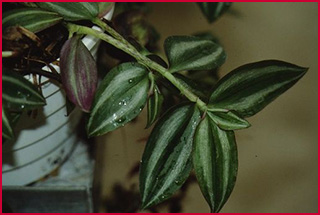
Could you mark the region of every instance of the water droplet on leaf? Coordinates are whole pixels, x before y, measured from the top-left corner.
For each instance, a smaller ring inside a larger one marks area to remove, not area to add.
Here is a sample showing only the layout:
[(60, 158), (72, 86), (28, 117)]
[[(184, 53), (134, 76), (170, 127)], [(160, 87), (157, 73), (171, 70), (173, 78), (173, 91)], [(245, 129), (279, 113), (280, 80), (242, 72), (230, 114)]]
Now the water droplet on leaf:
[(124, 100), (123, 100), (118, 103), (121, 107), (123, 105), (126, 106), (127, 104), (128, 103)]
[(126, 117), (122, 117), (117, 120), (115, 121), (118, 123), (123, 123), (126, 119)]

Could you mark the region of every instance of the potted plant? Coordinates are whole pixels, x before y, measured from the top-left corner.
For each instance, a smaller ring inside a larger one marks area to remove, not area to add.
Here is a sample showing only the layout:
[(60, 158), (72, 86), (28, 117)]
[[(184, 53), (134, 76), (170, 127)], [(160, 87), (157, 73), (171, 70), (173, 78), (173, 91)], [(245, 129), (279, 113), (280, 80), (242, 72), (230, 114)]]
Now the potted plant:
[[(15, 120), (11, 117), (21, 118), (15, 127), (17, 135), (13, 138), (13, 129), (3, 130), (3, 135), (7, 140), (3, 147), (3, 164), (2, 169), (3, 185), (25, 185), (35, 181), (46, 175), (59, 166), (67, 157), (75, 146), (74, 144), (80, 140), (76, 132), (81, 115), (81, 110), (75, 109), (67, 118), (65, 94), (61, 87), (59, 74), (60, 67), (54, 64), (63, 43), (66, 39), (67, 35), (56, 25), (63, 20), (57, 14), (37, 8), (30, 8), (14, 3), (5, 6), (14, 6), (4, 13), (3, 21), (4, 31), (4, 50), (10, 50), (3, 52), (5, 65), (10, 65), (10, 63), (20, 61), (21, 63), (13, 67), (3, 68), (3, 81), (4, 89), (2, 94), (4, 99), (3, 114), (3, 120)], [(101, 40), (88, 36), (80, 39), (95, 59), (100, 41)], [(100, 3), (99, 16), (110, 20), (114, 9), (113, 3)], [(45, 23), (43, 25), (36, 25), (39, 19)], [(47, 36), (55, 36), (60, 39), (48, 39)], [(20, 70), (18, 73), (11, 70)], [(27, 50), (31, 53), (26, 55)], [(32, 105), (27, 103), (33, 101)]]
[[(44, 3), (29, 4), (38, 8), (32, 10), (44, 10), (57, 18), (47, 18), (50, 25), (60, 22), (68, 31), (69, 38), (61, 47), (59, 67), (62, 73), (56, 74), (53, 69), (50, 74), (59, 77), (68, 98), (72, 103), (88, 114), (86, 129), (89, 137), (98, 136), (116, 130), (137, 117), (143, 108), (147, 105), (148, 113), (148, 126), (156, 123), (147, 143), (140, 165), (140, 182), (141, 208), (149, 208), (171, 197), (184, 183), (193, 168), (202, 192), (212, 211), (217, 212), (221, 209), (229, 197), (235, 184), (238, 167), (237, 150), (234, 134), (234, 130), (248, 128), (250, 125), (246, 118), (254, 115), (297, 82), (308, 69), (289, 63), (276, 60), (268, 60), (247, 64), (239, 67), (222, 78), (214, 85), (208, 86), (187, 74), (191, 71), (214, 71), (225, 62), (226, 54), (221, 45), (201, 36), (172, 36), (166, 39), (164, 45), (167, 61), (151, 52), (139, 43), (137, 38), (119, 34), (110, 24), (98, 18), (99, 11), (96, 3)], [(112, 68), (98, 84), (98, 75), (95, 62), (81, 41), (82, 35), (89, 35), (102, 40), (125, 53), (126, 62)], [(198, 3), (209, 21), (213, 21), (229, 7), (229, 3)], [(3, 111), (3, 133), (8, 137), (12, 136), (13, 115), (7, 114), (10, 104)], [(43, 97), (33, 88), (32, 93), (36, 102), (36, 106), (44, 104)], [(19, 105), (25, 109), (31, 100), (26, 96), (23, 100), (28, 102)], [(93, 24), (99, 26), (104, 32), (89, 28)], [(163, 105), (171, 108), (162, 115), (161, 111)], [(12, 56), (16, 52), (8, 52), (7, 55)], [(22, 82), (14, 72), (14, 77)], [(3, 99), (9, 104), (11, 99)], [(175, 102), (164, 103), (170, 99)], [(35, 21), (35, 26), (41, 25)], [(141, 30), (139, 25), (135, 30)]]

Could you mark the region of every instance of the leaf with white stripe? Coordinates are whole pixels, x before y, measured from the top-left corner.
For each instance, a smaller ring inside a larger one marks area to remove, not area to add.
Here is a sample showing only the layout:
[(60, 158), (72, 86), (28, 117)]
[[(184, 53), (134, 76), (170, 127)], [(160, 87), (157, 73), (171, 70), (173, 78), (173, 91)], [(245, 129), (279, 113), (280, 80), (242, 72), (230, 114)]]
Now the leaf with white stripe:
[(61, 15), (67, 21), (92, 20), (96, 18), (97, 17), (98, 17), (99, 12), (99, 8), (97, 2), (36, 2), (37, 6), (44, 9), (55, 12)]
[(250, 127), (250, 123), (244, 119), (243, 119), (236, 114), (236, 113), (232, 111), (228, 111), (224, 112), (225, 111), (210, 111), (210, 108), (207, 113), (211, 120), (215, 122), (221, 129), (226, 130), (231, 130), (242, 129)]
[(174, 72), (186, 70), (210, 70), (221, 66), (225, 62), (226, 56), (225, 52), (221, 46), (209, 40), (198, 38), (200, 37), (186, 36), (171, 36), (166, 39), (164, 45), (165, 50), (169, 63), (169, 71), (173, 73)]
[(252, 116), (261, 110), (275, 99), (294, 85), (307, 72), (308, 68), (305, 68), (285, 62), (276, 60), (267, 60), (263, 61), (247, 64), (236, 69), (229, 73), (221, 79), (218, 82), (215, 86), (209, 100), (209, 109), (223, 109), (236, 111), (241, 117), (248, 117)]
[(229, 197), (235, 185), (238, 167), (237, 147), (233, 131), (226, 131), (222, 130), (212, 121), (210, 117), (206, 116), (200, 123), (196, 131), (194, 139), (193, 158), (193, 165), (199, 185), (203, 195), (210, 206), (212, 212), (219, 212)]
[(35, 85), (34, 85), (29, 81), (22, 76), (14, 72), (4, 68), (2, 75), (2, 98), (5, 103), (6, 107), (12, 109), (17, 110), (21, 110), (23, 109), (28, 110), (33, 109), (46, 104), (45, 99), (39, 92)]
[(11, 10), (3, 14), (2, 23), (2, 25), (3, 29), (7, 27), (14, 26), (21, 26), (27, 29), (32, 32), (36, 33), (52, 26), (62, 21), (62, 17), (56, 13), (36, 8), (23, 8), (19, 9)]
[(197, 126), (200, 120), (200, 112), (194, 105), (184, 104), (173, 108), (164, 115), (156, 124), (149, 138), (143, 154), (140, 172), (140, 191), (142, 199), (142, 208), (147, 208), (159, 203), (171, 197), (184, 183), (188, 177), (192, 168), (192, 151), (193, 137)]
[(198, 4), (203, 14), (207, 19), (209, 23), (212, 23), (228, 10), (232, 3), (230, 2), (198, 2)]
[(60, 57), (60, 66), (62, 83), (67, 95), (68, 99), (73, 103), (82, 109), (83, 111), (88, 112), (90, 111), (92, 103), (96, 89), (98, 80), (98, 75), (96, 63), (90, 52), (81, 40), (80, 36), (74, 36), (66, 41), (61, 50)]
[(160, 92), (159, 88), (155, 85), (154, 89), (153, 90), (153, 94), (149, 97), (147, 105), (148, 109), (147, 119), (147, 123), (146, 128), (148, 128), (158, 119), (160, 115), (163, 102), (164, 98), (162, 94)]
[(141, 111), (146, 104), (149, 87), (148, 69), (138, 63), (123, 63), (111, 70), (102, 81), (96, 93), (89, 120), (87, 127), (88, 136), (98, 136), (114, 130), (124, 125), (136, 117)]
[(7, 112), (2, 105), (2, 137), (6, 138), (7, 139), (12, 139), (14, 137), (14, 133), (10, 122), (8, 113)]

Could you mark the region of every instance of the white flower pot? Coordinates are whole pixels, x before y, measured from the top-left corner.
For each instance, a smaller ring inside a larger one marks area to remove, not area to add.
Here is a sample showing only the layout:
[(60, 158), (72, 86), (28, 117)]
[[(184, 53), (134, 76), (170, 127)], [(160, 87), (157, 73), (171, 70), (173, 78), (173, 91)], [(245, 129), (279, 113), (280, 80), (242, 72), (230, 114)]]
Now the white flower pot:
[(67, 118), (66, 113), (64, 92), (57, 86), (51, 83), (43, 86), (43, 93), (47, 101), (47, 105), (40, 111), (35, 119), (24, 114), (20, 120), (16, 129), (17, 139), (14, 141), (8, 141), (3, 145), (2, 152), (2, 185), (26, 185), (46, 175), (59, 166), (71, 151), (74, 144), (77, 140), (76, 127), (81, 116), (81, 111), (77, 109)]
[[(25, 113), (20, 120), (16, 129), (17, 138), (13, 141), (7, 141), (2, 147), (2, 186), (13, 185), (27, 185), (43, 177), (48, 174), (56, 168), (65, 160), (72, 150), (75, 143), (78, 141), (76, 129), (82, 113), (79, 109), (75, 109), (70, 116), (66, 117), (65, 95), (59, 86), (49, 82), (41, 87), (44, 95), (48, 104), (38, 113), (36, 118), (30, 117)], [(83, 40), (83, 42), (91, 52), (95, 58), (100, 41), (96, 38), (86, 36)], [(104, 18), (111, 19), (113, 12), (114, 6)], [(58, 72), (60, 67), (54, 66)], [(47, 70), (49, 68), (42, 68)], [(96, 27), (94, 29), (100, 29)]]

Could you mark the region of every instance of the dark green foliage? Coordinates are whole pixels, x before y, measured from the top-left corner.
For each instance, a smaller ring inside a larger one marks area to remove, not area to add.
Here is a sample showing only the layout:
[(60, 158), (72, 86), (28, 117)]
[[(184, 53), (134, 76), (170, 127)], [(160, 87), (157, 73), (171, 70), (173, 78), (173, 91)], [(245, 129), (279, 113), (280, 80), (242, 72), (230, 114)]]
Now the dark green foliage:
[(7, 139), (12, 139), (14, 136), (14, 134), (12, 126), (10, 121), (9, 118), (7, 111), (5, 110), (3, 106), (2, 107), (2, 137), (6, 138)]
[(225, 62), (226, 56), (225, 52), (221, 46), (209, 40), (202, 39), (198, 37), (186, 36), (171, 36), (166, 39), (164, 44), (164, 48), (169, 62), (169, 70), (171, 73), (186, 70), (210, 70), (216, 68), (220, 66)]
[(291, 87), (306, 73), (307, 68), (300, 67), (289, 63), (275, 60), (268, 60), (249, 64), (240, 67), (234, 70), (221, 79), (215, 87), (211, 95), (209, 103), (209, 108), (220, 108), (228, 110), (233, 110), (240, 114), (241, 116), (246, 117), (252, 116), (261, 110), (272, 101)]
[(2, 87), (3, 91), (2, 92), (3, 106), (7, 107), (7, 108), (20, 111), (21, 110), (30, 110), (42, 106), (46, 104), (45, 99), (40, 93), (36, 87), (29, 81), (20, 75), (14, 72), (4, 68), (2, 72)]
[(150, 97), (148, 101), (148, 115), (146, 128), (149, 128), (159, 117), (161, 113), (161, 110), (164, 98), (159, 89), (156, 85), (153, 90), (153, 94)]
[(15, 26), (21, 26), (27, 29), (32, 32), (36, 33), (52, 26), (62, 21), (63, 18), (56, 13), (36, 8), (20, 8), (22, 9), (17, 9), (9, 11), (3, 14), (2, 22), (2, 26), (4, 30), (6, 27)]
[(231, 2), (198, 2), (198, 4), (203, 14), (207, 19), (208, 22), (211, 23), (218, 19), (222, 14), (226, 12), (231, 5)]
[(95, 2), (36, 2), (36, 5), (41, 8), (58, 13), (59, 14), (67, 21), (89, 20), (93, 20), (98, 16), (99, 12), (99, 8), (97, 3)]
[(88, 135), (91, 136), (96, 136), (101, 135), (116, 129), (121, 126), (122, 126), (136, 117), (141, 111), (145, 105), (147, 100), (147, 93), (149, 89), (149, 85), (148, 72), (146, 68), (140, 64), (136, 63), (124, 63), (111, 70), (102, 81), (96, 93), (87, 127)]
[(194, 140), (193, 159), (193, 164), (199, 185), (204, 196), (210, 206), (212, 212), (219, 212), (219, 211), (228, 199), (234, 187), (236, 179), (238, 166), (237, 149), (233, 131), (225, 131), (221, 129), (213, 122), (211, 118), (207, 116), (201, 122), (197, 129)]
[[(70, 30), (69, 39), (62, 48), (60, 59), (61, 74), (49, 74), (60, 77), (68, 98), (88, 114), (87, 133), (91, 137), (105, 134), (125, 125), (139, 115), (146, 104), (148, 108), (148, 117), (146, 127), (155, 126), (148, 140), (141, 160), (139, 181), (142, 209), (149, 208), (170, 198), (185, 182), (193, 168), (203, 195), (213, 212), (219, 212), (230, 196), (235, 185), (238, 168), (238, 158), (234, 130), (250, 127), (250, 123), (244, 119), (257, 113), (296, 83), (308, 69), (277, 60), (269, 60), (248, 64), (235, 69), (218, 81), (217, 69), (226, 61), (226, 52), (211, 33), (203, 33), (196, 36), (172, 36), (165, 39), (164, 48), (168, 62), (154, 54), (159, 36), (155, 29), (147, 22), (145, 14), (149, 9), (146, 3), (117, 3), (116, 14), (112, 24), (97, 20), (98, 16), (109, 10), (112, 3), (81, 2), (37, 2), (23, 6), (40, 7), (10, 11), (3, 16), (3, 27), (20, 25), (33, 32), (39, 32), (60, 22)], [(45, 100), (36, 87), (23, 77), (10, 70), (3, 69), (2, 80), (3, 93), (2, 122), (2, 134), (5, 139), (14, 138), (13, 125), (22, 110), (30, 110), (45, 105)], [(111, 56), (118, 60), (116, 67), (108, 71), (95, 92), (97, 77), (95, 60), (81, 41), (81, 37), (73, 34), (88, 34), (106, 41), (113, 49), (108, 48)], [(215, 21), (230, 7), (231, 3), (223, 2), (199, 2), (198, 4), (209, 22)], [(106, 33), (94, 30), (85, 26), (91, 26), (92, 22), (100, 26)], [(37, 42), (37, 35), (33, 35), (34, 39), (31, 43)], [(20, 39), (13, 37), (11, 44)], [(23, 51), (28, 52), (29, 42)], [(168, 110), (166, 114), (162, 114), (162, 110)], [(19, 38), (27, 35), (17, 34)], [(186, 104), (185, 100), (193, 101)], [(41, 50), (41, 44), (36, 47)], [(136, 198), (134, 204), (139, 204)], [(70, 107), (68, 113), (74, 108)]]
[(192, 167), (191, 160), (191, 156), (194, 132), (200, 120), (200, 111), (193, 105), (187, 104), (189, 105), (181, 105), (172, 109), (162, 117), (160, 121), (158, 121), (149, 138), (142, 159), (140, 174), (140, 191), (142, 198), (142, 208), (146, 208), (159, 203), (171, 197), (183, 184), (188, 177)]

